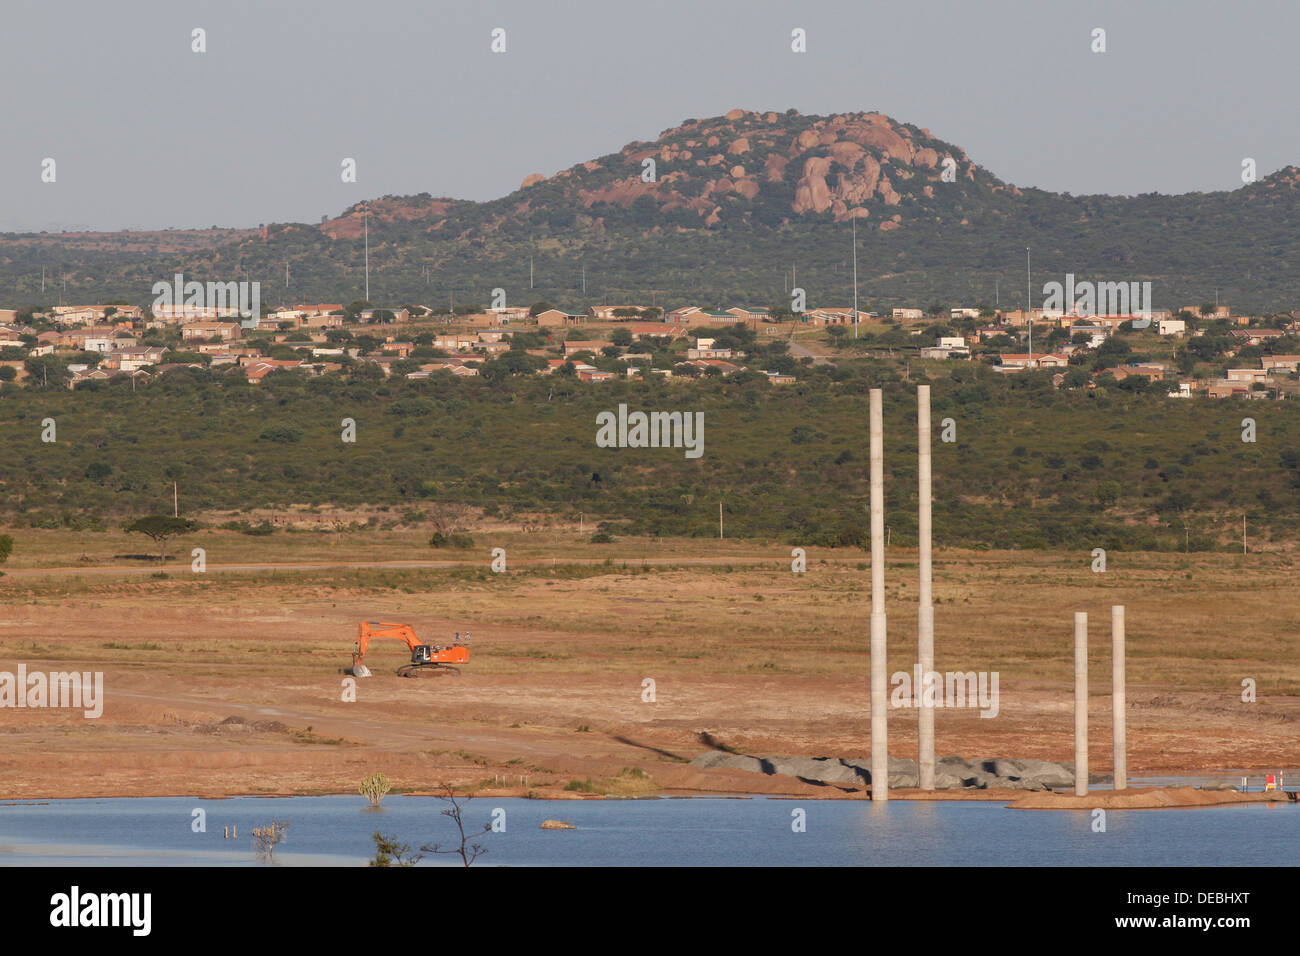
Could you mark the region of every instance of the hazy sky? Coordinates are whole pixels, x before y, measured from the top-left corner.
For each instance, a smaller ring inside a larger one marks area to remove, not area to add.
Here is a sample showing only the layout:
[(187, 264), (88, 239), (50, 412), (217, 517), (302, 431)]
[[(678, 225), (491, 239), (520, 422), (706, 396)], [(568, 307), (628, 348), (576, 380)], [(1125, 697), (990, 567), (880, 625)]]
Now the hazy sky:
[[(1208, 191), (1240, 187), (1242, 158), (1255, 158), (1260, 176), (1300, 160), (1294, 91), (1294, 49), (1300, 30), (1300, 2), (976, 0), (877, 3), (858, 0), (525, 0), (517, 2), (402, 0), (76, 2), (5, 0), (0, 7), (0, 231), (238, 226), (277, 221), (316, 221), (364, 198), (422, 192), (481, 201), (507, 194), (532, 172), (548, 174), (658, 134), (688, 117), (717, 115), (735, 107), (809, 113), (876, 110), (929, 129), (1007, 182), (1079, 194)], [(791, 53), (790, 33), (796, 26), (807, 31), (807, 53)], [(339, 181), (344, 157), (357, 159), (357, 183)], [(191, 29), (206, 29), (207, 53), (191, 53)], [(43, 158), (56, 159), (57, 182), (40, 182)], [(1090, 51), (1095, 27), (1106, 29), (1107, 53)], [(506, 30), (506, 53), (492, 54), (490, 33)]]

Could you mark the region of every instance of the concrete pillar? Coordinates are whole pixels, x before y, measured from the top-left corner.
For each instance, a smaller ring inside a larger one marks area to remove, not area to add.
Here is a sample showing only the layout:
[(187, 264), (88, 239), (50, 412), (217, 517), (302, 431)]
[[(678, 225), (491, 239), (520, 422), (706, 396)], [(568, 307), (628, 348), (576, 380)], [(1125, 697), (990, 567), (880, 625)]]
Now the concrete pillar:
[(1112, 704), (1113, 710), (1114, 790), (1127, 789), (1126, 703), (1125, 606), (1112, 606)]
[(1088, 791), (1088, 702), (1087, 613), (1075, 612), (1074, 618), (1075, 726), (1075, 796), (1085, 796)]
[(884, 569), (884, 535), (882, 390), (877, 388), (869, 391), (871, 567), (870, 672), (871, 724), (871, 749), (870, 766), (873, 801), (888, 801), (888, 741), (887, 720), (888, 708), (887, 657)]
[(918, 547), (919, 590), (918, 601), (918, 660), (921, 676), (921, 686), (913, 691), (921, 694), (921, 705), (918, 713), (919, 779), (921, 790), (935, 790), (935, 756), (933, 692), (926, 694), (925, 689), (934, 668), (931, 544), (931, 448), (930, 385), (918, 385)]

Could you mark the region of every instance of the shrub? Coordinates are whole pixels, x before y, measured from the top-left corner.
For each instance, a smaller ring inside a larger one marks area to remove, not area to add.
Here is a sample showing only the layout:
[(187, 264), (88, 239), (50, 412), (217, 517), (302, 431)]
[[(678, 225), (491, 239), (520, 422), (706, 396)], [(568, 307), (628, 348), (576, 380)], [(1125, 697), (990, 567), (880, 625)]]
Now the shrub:
[(379, 808), (385, 795), (391, 790), (391, 785), (387, 778), (381, 773), (375, 772), (363, 779), (360, 784), (358, 790), (367, 800), (372, 808)]
[(290, 823), (289, 821), (273, 820), (268, 826), (252, 829), (254, 850), (260, 858), (272, 863), (276, 847), (285, 840)]

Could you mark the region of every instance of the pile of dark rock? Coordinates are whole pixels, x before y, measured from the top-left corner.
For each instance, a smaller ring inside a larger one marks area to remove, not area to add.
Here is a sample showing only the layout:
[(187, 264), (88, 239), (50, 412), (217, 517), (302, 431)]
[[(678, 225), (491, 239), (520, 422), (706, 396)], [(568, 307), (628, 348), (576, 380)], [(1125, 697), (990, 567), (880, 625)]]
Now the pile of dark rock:
[[(1005, 789), (1037, 791), (1072, 788), (1074, 784), (1073, 764), (1060, 764), (1042, 760), (993, 758), (967, 760), (956, 755), (936, 759), (935, 789)], [(866, 786), (871, 784), (870, 759), (817, 758), (811, 757), (756, 757), (710, 750), (690, 762), (695, 767), (746, 770), (770, 775), (783, 774), (805, 781), (833, 785)], [(915, 788), (919, 786), (919, 770), (916, 760), (892, 757), (888, 760), (889, 777), (888, 786), (892, 789)], [(1105, 782), (1109, 778), (1093, 777), (1092, 782)]]

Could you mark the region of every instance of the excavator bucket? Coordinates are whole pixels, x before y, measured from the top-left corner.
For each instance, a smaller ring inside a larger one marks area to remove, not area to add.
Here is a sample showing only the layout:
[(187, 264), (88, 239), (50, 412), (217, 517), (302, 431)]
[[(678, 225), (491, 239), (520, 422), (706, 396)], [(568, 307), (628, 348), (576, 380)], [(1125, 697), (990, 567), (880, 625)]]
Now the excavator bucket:
[(372, 675), (370, 670), (364, 663), (358, 662), (351, 669), (352, 676), (359, 678), (371, 677)]

